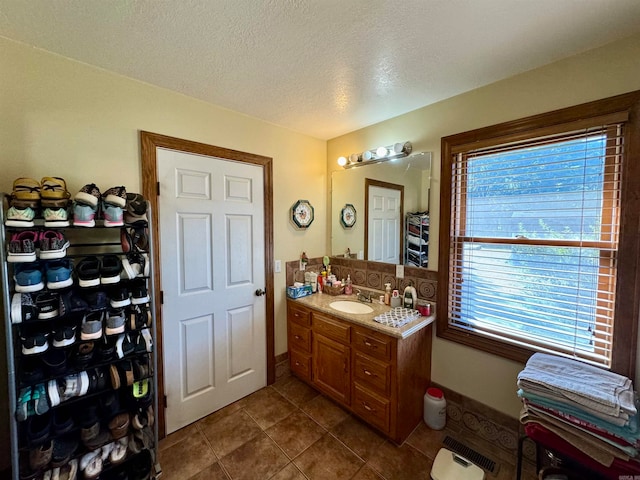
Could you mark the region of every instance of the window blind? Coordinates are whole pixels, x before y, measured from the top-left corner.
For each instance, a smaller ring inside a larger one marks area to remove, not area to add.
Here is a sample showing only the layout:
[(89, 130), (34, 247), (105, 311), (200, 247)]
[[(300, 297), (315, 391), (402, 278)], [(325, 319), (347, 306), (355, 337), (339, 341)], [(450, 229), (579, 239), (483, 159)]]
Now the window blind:
[(621, 168), (624, 156), (623, 122), (543, 136), (533, 139), (502, 144), (453, 153), (451, 165), (451, 204), (448, 312), (450, 326), (516, 345), (577, 358), (608, 368), (611, 364), (613, 336), (620, 209)]

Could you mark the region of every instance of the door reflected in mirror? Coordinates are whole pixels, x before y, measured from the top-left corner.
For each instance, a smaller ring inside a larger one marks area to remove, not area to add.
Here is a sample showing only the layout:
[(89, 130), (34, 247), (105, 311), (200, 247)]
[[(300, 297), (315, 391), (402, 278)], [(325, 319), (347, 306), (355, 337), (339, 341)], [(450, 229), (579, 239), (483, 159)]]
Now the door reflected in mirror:
[[(332, 172), (331, 183), (331, 254), (335, 256), (343, 256), (347, 250), (363, 259), (368, 259), (372, 245), (369, 241), (369, 231), (375, 229), (366, 217), (368, 196), (365, 179), (404, 187), (403, 205), (398, 227), (400, 240), (404, 237), (404, 221), (406, 213), (427, 211), (429, 207), (429, 199), (431, 176), (431, 152), (426, 153), (414, 155), (393, 161), (347, 169), (342, 169)], [(357, 222), (349, 228), (344, 228), (340, 221), (342, 208), (347, 204), (352, 204), (357, 213)], [(398, 261), (388, 263), (403, 263), (403, 240), (399, 241)]]

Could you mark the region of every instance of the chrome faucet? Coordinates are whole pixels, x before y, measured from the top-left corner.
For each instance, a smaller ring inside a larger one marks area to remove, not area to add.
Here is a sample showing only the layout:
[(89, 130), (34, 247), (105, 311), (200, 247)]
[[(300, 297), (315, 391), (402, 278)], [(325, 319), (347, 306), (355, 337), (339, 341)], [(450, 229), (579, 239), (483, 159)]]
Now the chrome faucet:
[(362, 291), (358, 289), (356, 291), (356, 299), (363, 302), (372, 303), (371, 294), (371, 292), (366, 293), (362, 293)]

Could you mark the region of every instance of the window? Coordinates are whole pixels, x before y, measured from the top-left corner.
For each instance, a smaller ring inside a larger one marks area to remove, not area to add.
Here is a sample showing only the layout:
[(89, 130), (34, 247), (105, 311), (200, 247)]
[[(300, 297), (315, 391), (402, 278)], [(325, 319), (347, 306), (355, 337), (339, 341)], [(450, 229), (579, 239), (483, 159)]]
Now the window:
[[(576, 358), (630, 375), (635, 365), (635, 343), (638, 314), (637, 262), (638, 256), (638, 198), (629, 186), (638, 184), (637, 126), (628, 120), (640, 97), (634, 93), (531, 118), (443, 138), (440, 247), (442, 255), (439, 266), (438, 335), (524, 362), (533, 351), (544, 351)], [(626, 98), (626, 108), (620, 108), (620, 98)], [(633, 292), (632, 298), (622, 298), (623, 292)], [(628, 300), (635, 304), (635, 311), (626, 304)], [(636, 224), (636, 233), (628, 229)], [(632, 251), (632, 258), (622, 255)]]

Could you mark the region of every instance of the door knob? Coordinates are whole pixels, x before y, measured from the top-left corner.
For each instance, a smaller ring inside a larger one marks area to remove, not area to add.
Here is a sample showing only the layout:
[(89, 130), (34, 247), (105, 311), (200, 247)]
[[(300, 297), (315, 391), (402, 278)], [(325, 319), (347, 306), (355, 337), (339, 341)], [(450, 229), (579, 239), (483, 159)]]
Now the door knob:
[(265, 295), (266, 292), (262, 289), (258, 289), (255, 291), (255, 295), (257, 296), (261, 296)]

